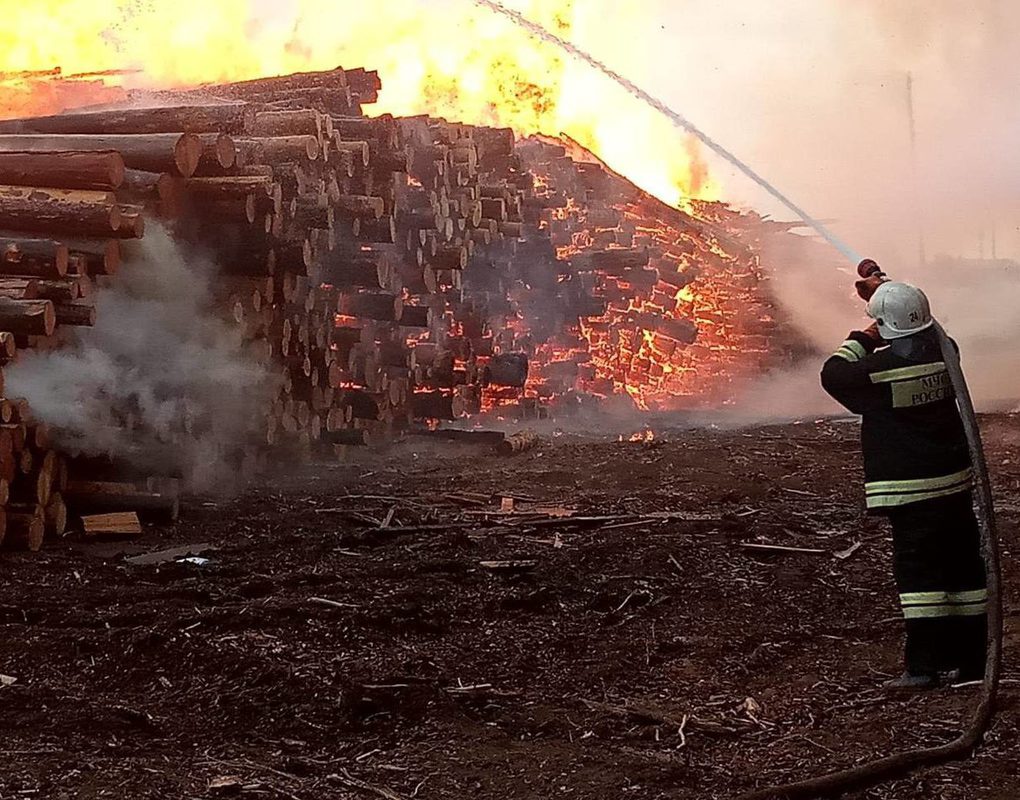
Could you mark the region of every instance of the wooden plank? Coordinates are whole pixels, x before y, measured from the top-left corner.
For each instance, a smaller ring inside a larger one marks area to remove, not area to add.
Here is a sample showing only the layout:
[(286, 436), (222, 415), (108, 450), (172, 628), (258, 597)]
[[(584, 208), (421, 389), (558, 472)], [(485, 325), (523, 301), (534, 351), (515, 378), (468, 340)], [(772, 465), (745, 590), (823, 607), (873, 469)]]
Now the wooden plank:
[(90, 515), (82, 518), (86, 535), (95, 537), (122, 536), (127, 537), (136, 536), (142, 534), (142, 528), (137, 513), (133, 512), (119, 512), (110, 514)]

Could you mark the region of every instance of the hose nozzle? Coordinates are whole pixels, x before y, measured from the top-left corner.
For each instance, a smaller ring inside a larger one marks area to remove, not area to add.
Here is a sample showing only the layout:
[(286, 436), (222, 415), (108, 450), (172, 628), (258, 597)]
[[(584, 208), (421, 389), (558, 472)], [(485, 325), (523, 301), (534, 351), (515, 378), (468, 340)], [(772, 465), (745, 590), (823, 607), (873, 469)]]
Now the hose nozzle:
[(873, 259), (864, 259), (859, 264), (857, 270), (861, 279), (854, 284), (859, 297), (868, 303), (878, 287), (888, 279), (881, 267)]
[(857, 268), (860, 278), (865, 279), (875, 276), (884, 277), (885, 274), (881, 267), (872, 259), (868, 258), (861, 261)]

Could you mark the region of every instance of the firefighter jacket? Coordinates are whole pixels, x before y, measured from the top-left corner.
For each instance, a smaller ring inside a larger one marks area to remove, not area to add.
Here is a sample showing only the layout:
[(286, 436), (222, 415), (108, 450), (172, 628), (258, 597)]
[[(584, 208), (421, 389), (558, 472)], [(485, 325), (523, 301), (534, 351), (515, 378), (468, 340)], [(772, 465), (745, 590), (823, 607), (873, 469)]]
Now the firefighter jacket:
[(849, 411), (862, 416), (862, 439), (868, 513), (887, 514), (891, 509), (971, 490), (972, 476), (970, 456), (952, 385), (934, 332), (927, 331), (910, 338), (907, 357), (899, 354), (889, 347), (876, 348), (876, 343), (868, 335), (854, 331), (824, 365), (821, 375), (822, 387)]

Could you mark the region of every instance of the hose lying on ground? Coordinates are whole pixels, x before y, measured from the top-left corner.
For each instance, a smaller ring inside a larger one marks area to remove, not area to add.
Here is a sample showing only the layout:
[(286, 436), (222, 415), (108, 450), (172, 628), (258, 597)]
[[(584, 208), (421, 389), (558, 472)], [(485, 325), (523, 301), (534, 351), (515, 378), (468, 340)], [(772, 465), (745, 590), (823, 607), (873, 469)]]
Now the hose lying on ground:
[[(756, 791), (740, 800), (772, 800), (832, 796), (906, 774), (918, 768), (966, 756), (980, 741), (993, 715), (1001, 665), (1002, 615), (998, 545), (989, 479), (974, 409), (956, 350), (940, 325), (936, 322), (943, 358), (956, 393), (977, 480), (975, 492), (988, 585), (988, 659), (981, 695), (970, 724), (957, 740), (939, 747), (909, 751), (821, 777)], [(855, 252), (818, 221), (814, 219), (751, 168), (681, 115), (591, 55), (496, 0), (471, 0), (476, 4), (502, 15), (529, 32), (607, 76), (633, 95), (664, 115), (676, 125), (692, 134), (754, 181), (796, 214), (852, 262), (860, 260)]]
[(978, 746), (993, 717), (1001, 668), (1002, 646), (1002, 608), (999, 548), (989, 476), (973, 403), (964, 377), (956, 348), (937, 321), (935, 325), (946, 366), (955, 391), (970, 451), (975, 477), (975, 496), (988, 589), (988, 657), (981, 692), (969, 725), (956, 740), (940, 746), (903, 752), (840, 771), (783, 785), (757, 790), (743, 796), (740, 800), (803, 800), (810, 798), (835, 797), (852, 790), (861, 789), (905, 775), (919, 768), (966, 757)]

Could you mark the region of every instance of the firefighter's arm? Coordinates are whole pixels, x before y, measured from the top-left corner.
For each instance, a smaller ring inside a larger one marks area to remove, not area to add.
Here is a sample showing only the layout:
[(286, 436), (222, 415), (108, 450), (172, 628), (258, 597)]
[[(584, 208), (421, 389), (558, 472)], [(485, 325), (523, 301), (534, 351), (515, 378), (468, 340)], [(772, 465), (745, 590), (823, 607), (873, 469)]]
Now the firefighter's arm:
[(825, 362), (821, 374), (821, 383), (826, 392), (851, 412), (861, 414), (879, 402), (880, 396), (869, 376), (869, 357), (881, 342), (876, 331), (852, 331), (833, 355)]

